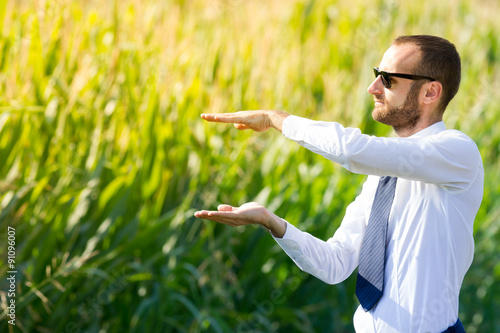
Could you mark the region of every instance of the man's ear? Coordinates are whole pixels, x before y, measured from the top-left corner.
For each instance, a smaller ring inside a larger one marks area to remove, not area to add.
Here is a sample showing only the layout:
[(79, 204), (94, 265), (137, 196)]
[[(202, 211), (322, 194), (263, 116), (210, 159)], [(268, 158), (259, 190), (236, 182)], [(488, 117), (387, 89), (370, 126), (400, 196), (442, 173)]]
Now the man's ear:
[(422, 102), (425, 104), (430, 104), (437, 103), (442, 94), (442, 84), (438, 81), (432, 81), (427, 83), (423, 86), (422, 93)]

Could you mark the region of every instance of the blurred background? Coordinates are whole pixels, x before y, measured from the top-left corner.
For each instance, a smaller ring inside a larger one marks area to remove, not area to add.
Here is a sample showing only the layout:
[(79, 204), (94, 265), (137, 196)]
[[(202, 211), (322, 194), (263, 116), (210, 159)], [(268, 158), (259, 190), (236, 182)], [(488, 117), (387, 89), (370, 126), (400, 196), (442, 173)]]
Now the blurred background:
[[(230, 125), (204, 123), (199, 116), (207, 112), (230, 112), (246, 109), (277, 109), (318, 120), (337, 121), (372, 135), (392, 135), (390, 129), (371, 120), (373, 98), (365, 91), (373, 79), (373, 70), (395, 36), (406, 34), (436, 34), (453, 41), (462, 56), (463, 78), (460, 90), (444, 115), (447, 126), (467, 133), (479, 146), (485, 165), (485, 194), (474, 228), (476, 246), (475, 259), (464, 280), (460, 298), (460, 316), (468, 332), (500, 332), (500, 186), (499, 182), (500, 116), (500, 41), (499, 0), (404, 1), (400, 0), (290, 0), (286, 1), (200, 0), (123, 0), (118, 1), (12, 0), (0, 2), (0, 305), (0, 332), (353, 332), (352, 317), (358, 303), (354, 294), (355, 274), (339, 285), (331, 286), (299, 270), (261, 227), (232, 228), (193, 218), (195, 210), (216, 208), (219, 203), (237, 205), (256, 200), (300, 228), (327, 240), (340, 224), (345, 209), (359, 191), (365, 176), (355, 175), (283, 138), (276, 130), (258, 134), (236, 130)], [(16, 229), (16, 327), (7, 324), (7, 227)]]

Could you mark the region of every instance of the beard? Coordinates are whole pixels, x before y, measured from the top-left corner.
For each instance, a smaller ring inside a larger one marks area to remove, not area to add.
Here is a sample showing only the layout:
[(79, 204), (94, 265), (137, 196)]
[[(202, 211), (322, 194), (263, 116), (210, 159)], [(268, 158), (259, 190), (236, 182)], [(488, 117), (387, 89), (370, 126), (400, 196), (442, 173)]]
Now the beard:
[(411, 129), (415, 127), (420, 119), (421, 114), (421, 110), (419, 106), (418, 99), (420, 89), (423, 83), (415, 82), (411, 87), (403, 104), (397, 107), (389, 106), (387, 105), (375, 107), (372, 113), (373, 120), (393, 127), (396, 132), (403, 130)]

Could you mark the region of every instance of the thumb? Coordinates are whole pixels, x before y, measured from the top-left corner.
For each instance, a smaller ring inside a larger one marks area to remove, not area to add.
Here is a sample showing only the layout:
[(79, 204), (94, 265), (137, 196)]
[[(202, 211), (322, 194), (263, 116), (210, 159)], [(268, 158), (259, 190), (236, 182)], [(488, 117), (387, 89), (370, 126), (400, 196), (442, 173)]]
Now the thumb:
[(234, 127), (239, 130), (244, 130), (249, 129), (251, 128), (243, 124), (236, 123), (235, 122)]
[(233, 209), (233, 207), (229, 205), (225, 204), (222, 204), (218, 206), (218, 211), (232, 211)]

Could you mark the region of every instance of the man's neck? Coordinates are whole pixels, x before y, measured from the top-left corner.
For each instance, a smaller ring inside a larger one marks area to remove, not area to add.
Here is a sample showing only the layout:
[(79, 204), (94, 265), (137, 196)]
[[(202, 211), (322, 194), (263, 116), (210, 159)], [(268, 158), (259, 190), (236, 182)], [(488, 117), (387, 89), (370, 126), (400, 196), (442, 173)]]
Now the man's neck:
[(398, 137), (409, 137), (422, 130), (438, 122), (442, 121), (442, 117), (437, 117), (432, 120), (431, 119), (427, 119), (427, 121), (422, 121), (416, 124), (416, 125), (409, 128), (408, 127), (404, 128), (393, 128), (396, 133)]
[(419, 119), (414, 123), (408, 123), (407, 126), (397, 127), (392, 126), (394, 130), (399, 137), (409, 137), (418, 132), (438, 122), (442, 121), (443, 113), (428, 105), (421, 105), (419, 108)]

